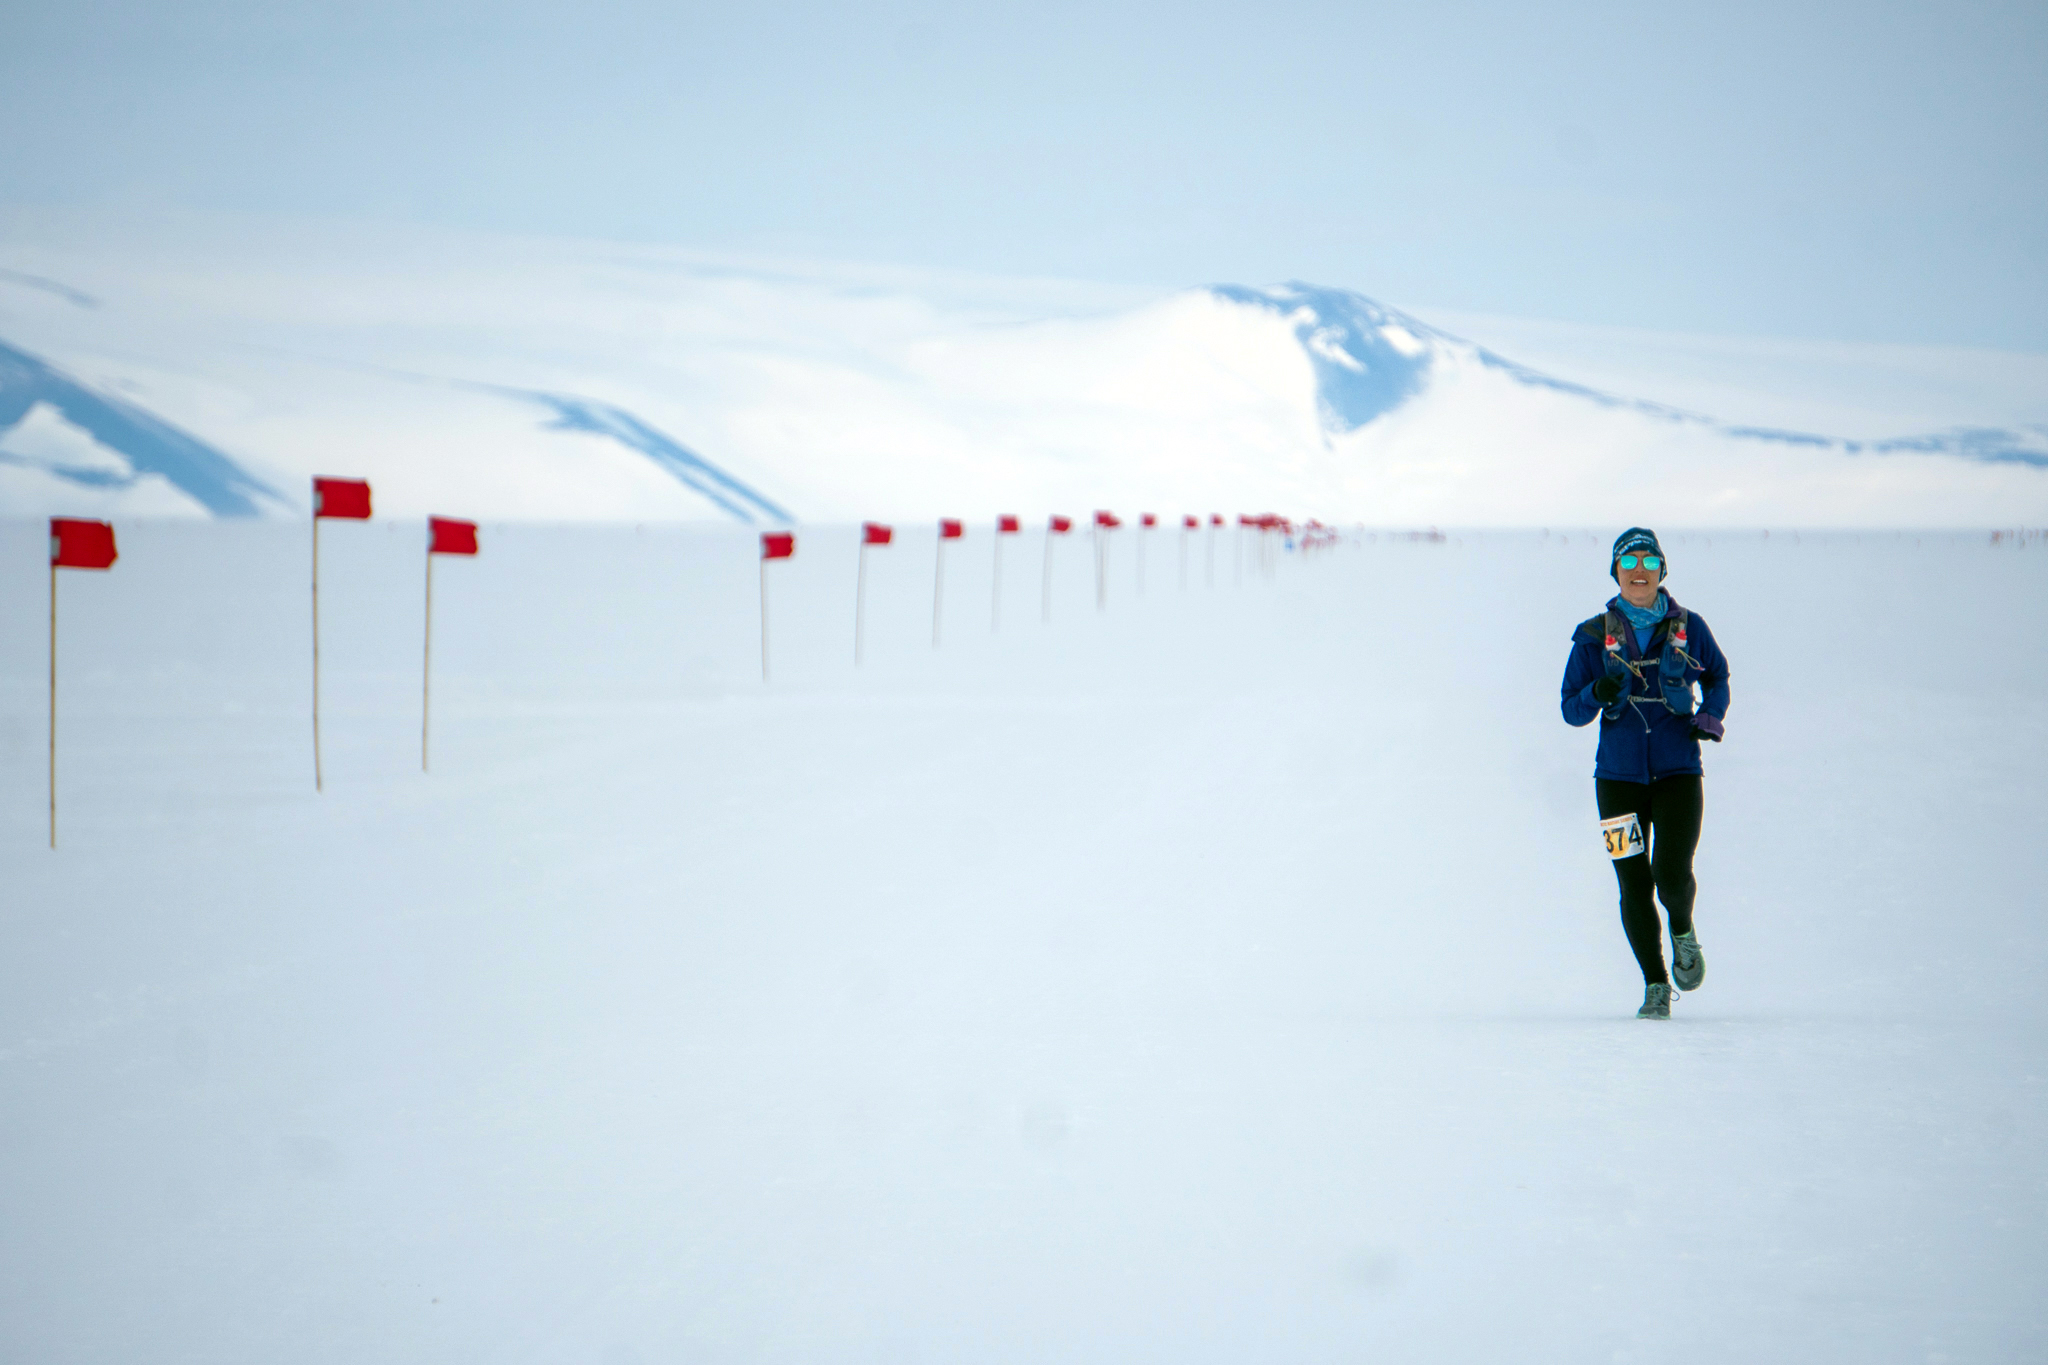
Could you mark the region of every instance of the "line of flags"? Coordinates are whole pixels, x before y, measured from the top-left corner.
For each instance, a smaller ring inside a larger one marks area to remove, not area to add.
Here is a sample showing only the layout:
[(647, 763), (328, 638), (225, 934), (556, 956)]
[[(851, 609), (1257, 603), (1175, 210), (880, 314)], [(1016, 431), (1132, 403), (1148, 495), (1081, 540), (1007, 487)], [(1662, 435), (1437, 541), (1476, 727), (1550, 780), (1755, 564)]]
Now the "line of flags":
[[(113, 525), (97, 520), (53, 516), (50, 521), (49, 832), (51, 849), (57, 843), (57, 761), (58, 569), (109, 570), (118, 559)], [(316, 792), (324, 790), (320, 721), (320, 532), (324, 520), (365, 521), (372, 519), (372, 492), (368, 480), (322, 476), (312, 479), (310, 606), (312, 750)], [(476, 522), (434, 515), (428, 519), (424, 563), (424, 630), (422, 656), (421, 768), (429, 772), (434, 563), (438, 556), (478, 556), (479, 534)], [(770, 531), (760, 536), (760, 588), (763, 682), (770, 677), (769, 563), (794, 557), (797, 537), (793, 531)], [(857, 665), (863, 658), (867, 552), (893, 543), (894, 528), (872, 521), (862, 523), (856, 586), (854, 657)], [(1239, 527), (1298, 536), (1303, 549), (1335, 542), (1336, 532), (1312, 520), (1299, 529), (1285, 518), (1263, 514), (1238, 517)], [(945, 517), (939, 520), (934, 578), (933, 646), (940, 645), (947, 542), (964, 538), (965, 522)], [(1050, 622), (1053, 555), (1055, 540), (1073, 532), (1073, 518), (1055, 513), (1046, 520), (1042, 557), (1042, 620)], [(1000, 629), (1003, 537), (1021, 534), (1021, 518), (1007, 513), (995, 518), (991, 630)], [(1105, 537), (1125, 525), (1113, 511), (1097, 510), (1093, 518), (1098, 610), (1106, 604)], [(1184, 514), (1180, 547), (1182, 589), (1187, 583), (1186, 537), (1203, 526), (1201, 517)], [(1220, 513), (1208, 516), (1208, 583), (1214, 585), (1214, 533), (1226, 525)], [(1157, 529), (1157, 515), (1146, 512), (1139, 517), (1140, 532)], [(1143, 592), (1143, 535), (1138, 539), (1138, 591)]]
[[(854, 661), (859, 666), (864, 658), (866, 580), (868, 550), (892, 545), (896, 530), (886, 523), (862, 522), (856, 570)], [(795, 533), (782, 531), (761, 533), (761, 600), (762, 678), (767, 682), (770, 672), (769, 600), (767, 566), (770, 561), (794, 557)], [(1239, 515), (1239, 528), (1281, 533), (1304, 548), (1335, 542), (1338, 533), (1313, 519), (1299, 527), (1289, 519), (1273, 514)], [(965, 537), (965, 523), (958, 518), (940, 518), (937, 525), (932, 638), (934, 649), (941, 644), (946, 543)], [(1098, 509), (1092, 517), (1098, 611), (1107, 607), (1106, 535), (1123, 527), (1125, 522), (1112, 511)], [(991, 630), (1000, 630), (1001, 584), (1003, 537), (1021, 533), (1020, 517), (1004, 513), (994, 519)], [(1042, 560), (1042, 621), (1050, 622), (1053, 540), (1073, 531), (1073, 518), (1055, 513), (1047, 519)], [(1188, 513), (1182, 516), (1180, 544), (1180, 587), (1187, 589), (1187, 538), (1204, 527), (1202, 517)], [(1214, 587), (1214, 533), (1226, 525), (1221, 514), (1209, 514), (1207, 583)], [(1137, 540), (1137, 592), (1144, 594), (1144, 535)], [(1141, 532), (1157, 529), (1158, 515), (1143, 512), (1138, 520)], [(1262, 547), (1262, 565), (1270, 554)]]

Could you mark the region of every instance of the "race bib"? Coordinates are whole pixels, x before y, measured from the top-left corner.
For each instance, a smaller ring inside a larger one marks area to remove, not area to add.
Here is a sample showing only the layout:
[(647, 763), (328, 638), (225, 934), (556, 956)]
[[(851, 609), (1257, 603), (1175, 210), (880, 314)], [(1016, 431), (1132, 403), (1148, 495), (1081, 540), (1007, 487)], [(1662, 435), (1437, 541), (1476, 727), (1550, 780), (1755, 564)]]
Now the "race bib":
[(1611, 859), (1618, 860), (1642, 854), (1647, 850), (1637, 815), (1632, 812), (1600, 821), (1600, 825), (1607, 852)]

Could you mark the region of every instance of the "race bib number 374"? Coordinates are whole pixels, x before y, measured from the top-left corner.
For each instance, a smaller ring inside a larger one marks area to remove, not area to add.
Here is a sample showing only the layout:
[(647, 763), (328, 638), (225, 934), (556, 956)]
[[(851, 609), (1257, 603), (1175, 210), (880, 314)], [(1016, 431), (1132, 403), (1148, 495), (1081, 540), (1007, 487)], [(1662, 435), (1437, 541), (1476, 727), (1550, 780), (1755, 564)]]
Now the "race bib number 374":
[(1645, 853), (1646, 846), (1637, 814), (1633, 812), (1601, 820), (1601, 829), (1606, 849), (1611, 859), (1619, 860)]

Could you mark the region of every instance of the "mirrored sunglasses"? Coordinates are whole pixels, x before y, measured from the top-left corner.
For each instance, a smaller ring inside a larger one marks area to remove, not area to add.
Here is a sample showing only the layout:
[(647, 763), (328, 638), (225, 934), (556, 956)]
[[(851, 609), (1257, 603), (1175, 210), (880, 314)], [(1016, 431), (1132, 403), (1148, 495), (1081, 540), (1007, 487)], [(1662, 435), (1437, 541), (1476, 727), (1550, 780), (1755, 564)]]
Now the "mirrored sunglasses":
[(1642, 568), (1652, 571), (1661, 571), (1662, 561), (1658, 556), (1639, 556), (1632, 554), (1625, 554), (1618, 559), (1619, 567), (1623, 569), (1635, 569), (1639, 563)]

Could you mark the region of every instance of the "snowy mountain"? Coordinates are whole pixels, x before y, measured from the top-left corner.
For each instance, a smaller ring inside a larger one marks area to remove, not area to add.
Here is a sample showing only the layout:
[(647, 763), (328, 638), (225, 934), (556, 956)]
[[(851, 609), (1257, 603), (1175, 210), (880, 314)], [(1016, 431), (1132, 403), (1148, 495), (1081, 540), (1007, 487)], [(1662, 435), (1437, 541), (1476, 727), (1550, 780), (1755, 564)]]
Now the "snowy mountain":
[[(1267, 508), (1377, 523), (2001, 524), (2048, 515), (2048, 421), (1980, 419), (1875, 434), (1824, 434), (1612, 392), (1526, 366), (1359, 293), (1307, 284), (1213, 286), (1154, 297), (1030, 281), (965, 280), (576, 244), (405, 239), (370, 250), (291, 241), (107, 240), (15, 228), (0, 243), (0, 513), (303, 514), (308, 475), (345, 472), (373, 478), (382, 514), (449, 512), (516, 519), (781, 521), (1146, 506), (1163, 511)], [(2009, 411), (2048, 417), (2021, 399)]]
[(1847, 454), (1917, 452), (2048, 467), (2048, 422), (2016, 428), (1962, 427), (1947, 431), (1867, 441), (1725, 422), (1663, 404), (1613, 395), (1524, 366), (1354, 292), (1292, 282), (1272, 289), (1213, 286), (1215, 296), (1244, 306), (1268, 308), (1288, 319), (1316, 372), (1318, 405), (1326, 429), (1345, 434), (1365, 426), (1425, 392), (1439, 368), (1474, 364), (1503, 373), (1522, 384), (1572, 395), (1607, 408), (1625, 410), (1681, 424), (1695, 424), (1734, 438), (1831, 449)]

